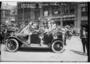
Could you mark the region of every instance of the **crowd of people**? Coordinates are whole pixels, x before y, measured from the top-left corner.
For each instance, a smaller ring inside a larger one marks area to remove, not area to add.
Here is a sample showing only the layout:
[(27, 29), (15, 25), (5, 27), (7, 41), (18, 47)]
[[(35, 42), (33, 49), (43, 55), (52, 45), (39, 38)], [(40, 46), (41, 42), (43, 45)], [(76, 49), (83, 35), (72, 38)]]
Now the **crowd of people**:
[(2, 25), (0, 27), (1, 27), (0, 34), (0, 44), (3, 43), (4, 44), (6, 39), (10, 36), (12, 36), (14, 32), (15, 32), (19, 29), (16, 27), (8, 26), (0, 24)]

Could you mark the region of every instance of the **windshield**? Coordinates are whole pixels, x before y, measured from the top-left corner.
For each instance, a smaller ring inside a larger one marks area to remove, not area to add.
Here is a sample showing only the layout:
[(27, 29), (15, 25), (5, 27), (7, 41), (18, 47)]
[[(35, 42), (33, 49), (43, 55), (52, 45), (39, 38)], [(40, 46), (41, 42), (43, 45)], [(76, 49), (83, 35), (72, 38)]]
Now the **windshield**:
[(24, 34), (28, 34), (36, 30), (38, 30), (38, 23), (32, 22), (31, 22), (23, 28), (18, 31), (18, 33)]

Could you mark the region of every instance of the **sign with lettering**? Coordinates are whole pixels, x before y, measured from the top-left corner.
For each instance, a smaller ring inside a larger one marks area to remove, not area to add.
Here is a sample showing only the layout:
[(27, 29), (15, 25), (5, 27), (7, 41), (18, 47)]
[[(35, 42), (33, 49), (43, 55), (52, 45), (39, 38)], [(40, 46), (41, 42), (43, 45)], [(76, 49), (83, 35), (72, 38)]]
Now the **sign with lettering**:
[(21, 4), (21, 8), (36, 8), (36, 5), (34, 4)]

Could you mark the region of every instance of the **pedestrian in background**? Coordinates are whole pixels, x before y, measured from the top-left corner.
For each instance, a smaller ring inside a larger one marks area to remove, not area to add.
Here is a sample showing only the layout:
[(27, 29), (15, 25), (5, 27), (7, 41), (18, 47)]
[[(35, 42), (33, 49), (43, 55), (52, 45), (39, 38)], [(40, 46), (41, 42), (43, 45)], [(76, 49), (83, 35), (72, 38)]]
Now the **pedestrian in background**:
[(82, 42), (83, 50), (83, 51), (85, 54), (87, 49), (87, 55), (88, 53), (88, 32), (86, 26), (82, 26), (81, 29), (80, 33), (81, 31), (80, 35), (81, 33), (80, 37)]

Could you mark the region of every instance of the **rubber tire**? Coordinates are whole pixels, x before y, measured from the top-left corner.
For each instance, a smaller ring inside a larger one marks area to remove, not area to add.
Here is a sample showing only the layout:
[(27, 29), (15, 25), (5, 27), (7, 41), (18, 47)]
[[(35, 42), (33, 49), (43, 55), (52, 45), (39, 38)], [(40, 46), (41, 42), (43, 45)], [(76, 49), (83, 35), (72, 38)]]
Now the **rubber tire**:
[[(17, 40), (15, 39), (11, 39), (7, 41), (6, 44), (6, 50), (10, 52), (16, 52), (19, 48), (19, 44)], [(12, 40), (16, 43), (16, 49), (12, 50), (11, 50), (7, 47), (8, 41), (9, 41)]]
[(54, 48), (55, 43), (60, 42), (62, 42), (62, 46), (63, 44), (63, 42), (62, 41), (58, 40), (57, 40), (53, 42), (51, 46), (52, 51), (56, 53), (60, 53), (64, 52), (64, 45), (63, 47), (60, 51), (56, 51)]

